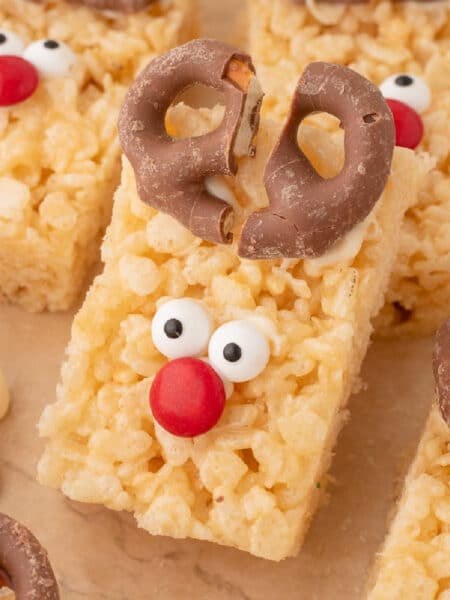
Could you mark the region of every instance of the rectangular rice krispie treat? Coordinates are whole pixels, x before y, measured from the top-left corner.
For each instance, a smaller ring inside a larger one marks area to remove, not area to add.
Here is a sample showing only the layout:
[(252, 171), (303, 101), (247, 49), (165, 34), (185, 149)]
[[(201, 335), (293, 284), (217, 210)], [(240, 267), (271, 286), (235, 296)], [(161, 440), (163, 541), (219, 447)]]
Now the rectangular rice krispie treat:
[[(436, 160), (436, 166), (424, 183), (418, 203), (408, 211), (401, 236), (400, 251), (387, 296), (387, 302), (377, 322), (377, 329), (382, 334), (431, 334), (446, 316), (450, 289), (450, 6), (449, 0), (432, 2), (398, 2), (382, 0), (347, 5), (308, 0), (304, 3), (293, 0), (249, 0), (250, 46), (266, 96), (263, 111), (275, 118), (284, 118), (295, 85), (306, 64), (314, 60), (326, 60), (350, 66), (378, 85), (395, 74), (413, 75), (411, 86), (394, 86), (391, 79), (384, 93), (420, 109), (424, 130), (420, 148), (430, 153)], [(413, 125), (417, 118), (403, 128), (408, 133), (401, 143), (416, 143)], [(417, 75), (425, 81), (431, 93), (430, 106), (420, 105), (425, 92)]]
[(379, 557), (373, 586), (367, 600), (401, 600), (406, 598), (425, 600), (448, 600), (450, 596), (450, 320), (440, 329), (440, 357), (435, 353), (435, 372), (437, 376), (437, 390), (441, 411), (438, 406), (433, 407), (415, 458), (405, 482), (403, 494), (383, 549)]
[[(11, 79), (8, 97), (3, 85), (0, 103), (0, 300), (15, 302), (32, 311), (67, 309), (76, 299), (90, 266), (98, 259), (100, 242), (110, 215), (113, 193), (120, 179), (120, 153), (116, 129), (117, 116), (126, 88), (144, 61), (191, 37), (193, 0), (161, 0), (134, 14), (102, 12), (76, 4), (50, 0), (36, 3), (25, 0), (0, 0), (0, 74)], [(24, 86), (13, 79), (17, 76)]]
[[(277, 123), (263, 120), (256, 138), (256, 158), (237, 158), (237, 176), (209, 180), (210, 191), (233, 206), (235, 215), (234, 242), (220, 245), (202, 240), (167, 214), (142, 202), (148, 179), (155, 183), (149, 202), (161, 202), (169, 210), (170, 183), (202, 161), (195, 143), (208, 145), (212, 135), (223, 135), (223, 107), (194, 109), (178, 103), (169, 113), (168, 131), (185, 139), (188, 156), (172, 155), (171, 177), (153, 179), (161, 155), (163, 169), (168, 163), (165, 144), (133, 168), (139, 173), (138, 183), (129, 160), (124, 159), (121, 185), (116, 193), (112, 218), (103, 247), (104, 272), (96, 278), (74, 323), (56, 403), (45, 408), (39, 431), (49, 440), (38, 468), (41, 483), (60, 489), (68, 498), (133, 512), (140, 527), (153, 534), (196, 538), (232, 546), (275, 561), (297, 553), (324, 486), (334, 444), (345, 417), (345, 404), (355, 384), (371, 331), (370, 321), (381, 306), (397, 248), (398, 231), (404, 211), (413, 202), (429, 161), (407, 149), (395, 148), (390, 178), (377, 204), (366, 221), (323, 256), (305, 259), (289, 258), (252, 260), (238, 255), (241, 226), (250, 214), (268, 204), (262, 173), (281, 129)], [(342, 148), (323, 144), (317, 128), (308, 126), (301, 129), (301, 147), (322, 175), (342, 162)], [(137, 105), (162, 107), (146, 96), (144, 81), (138, 81), (127, 107), (137, 117), (129, 123), (132, 144), (125, 146), (144, 153), (138, 133), (147, 131)], [(187, 372), (197, 368), (208, 383), (207, 408), (203, 406), (202, 386), (191, 386)], [(218, 396), (216, 372), (223, 377), (227, 399), (219, 422), (215, 409)], [(182, 51), (178, 50), (153, 67), (157, 74), (169, 72)], [(206, 232), (211, 213), (197, 213), (188, 223)], [(195, 56), (201, 61), (210, 54), (197, 46)], [(377, 113), (366, 113), (366, 124), (378, 121)], [(180, 208), (180, 187), (173, 207)], [(209, 362), (185, 356), (209, 357)], [(159, 90), (149, 82), (150, 94)], [(362, 162), (357, 172), (367, 173)]]

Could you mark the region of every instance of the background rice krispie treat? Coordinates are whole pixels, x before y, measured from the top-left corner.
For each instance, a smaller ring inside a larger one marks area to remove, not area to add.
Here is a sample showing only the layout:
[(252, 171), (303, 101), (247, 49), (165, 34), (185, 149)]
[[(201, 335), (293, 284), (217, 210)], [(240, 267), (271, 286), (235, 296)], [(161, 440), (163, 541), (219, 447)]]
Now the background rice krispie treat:
[(445, 600), (450, 597), (450, 318), (438, 332), (434, 360), (438, 405), (434, 407), (429, 418), (413, 464), (406, 479), (403, 495), (383, 549), (378, 560), (375, 582), (368, 596), (368, 600), (400, 600), (404, 598), (419, 598), (423, 600)]
[(0, 0), (0, 74), (6, 80), (0, 99), (0, 299), (15, 302), (32, 311), (66, 309), (74, 302), (89, 268), (98, 258), (99, 244), (110, 215), (112, 195), (120, 176), (120, 155), (116, 129), (118, 111), (126, 89), (142, 61), (152, 57), (188, 37), (191, 32), (192, 0), (170, 0), (152, 3), (147, 9), (134, 14), (106, 13), (60, 1), (31, 2), (24, 0)]
[[(97, 277), (75, 321), (56, 403), (45, 408), (39, 431), (49, 440), (39, 466), (39, 481), (59, 489), (71, 499), (134, 512), (139, 526), (154, 534), (196, 538), (233, 546), (275, 561), (297, 553), (325, 483), (334, 442), (345, 417), (344, 407), (355, 383), (371, 332), (370, 319), (381, 306), (396, 251), (397, 233), (404, 210), (413, 202), (428, 161), (406, 149), (396, 149), (387, 186), (369, 216), (327, 252), (316, 258), (277, 258), (256, 260), (239, 256), (261, 250), (259, 230), (248, 217), (269, 203), (262, 175), (265, 168), (267, 190), (283, 170), (289, 181), (281, 195), (294, 207), (295, 186), (301, 183), (289, 170), (308, 169), (302, 158), (288, 163), (287, 170), (276, 163), (286, 148), (286, 134), (278, 140), (277, 150), (267, 159), (280, 133), (279, 125), (264, 120), (255, 141), (256, 157), (228, 155), (239, 146), (252, 155), (247, 122), (254, 128), (260, 95), (247, 56), (200, 41), (182, 48), (155, 61), (132, 90), (122, 113), (123, 145), (134, 165), (124, 159), (122, 181), (115, 197), (113, 216), (103, 247), (104, 272)], [(188, 84), (199, 68), (183, 64), (186, 54), (199, 62), (206, 61), (201, 81), (219, 86), (215, 78), (219, 72), (228, 106), (196, 110), (181, 103), (170, 109), (168, 131), (177, 136), (170, 174), (160, 179), (154, 175), (167, 167), (168, 140), (161, 119), (178, 86), (154, 76), (175, 71), (178, 85)], [(342, 148), (323, 145), (317, 128), (303, 127), (301, 145), (321, 174), (342, 160)], [(378, 109), (358, 113), (355, 123), (391, 128), (389, 114), (376, 89), (365, 81), (362, 87), (378, 98)], [(336, 84), (335, 66), (312, 65), (299, 100), (317, 92), (326, 78)], [(236, 178), (211, 176), (222, 162), (224, 151), (237, 168)], [(311, 218), (336, 218), (333, 230), (341, 226), (344, 206), (336, 213), (330, 208), (311, 213)], [(327, 240), (319, 226), (310, 238), (300, 236), (302, 224), (297, 222), (298, 234), (309, 249)], [(369, 173), (361, 152), (349, 142), (348, 152), (357, 158), (357, 176)], [(265, 252), (276, 252), (289, 236), (276, 237), (277, 228), (267, 230), (278, 242)], [(219, 244), (213, 239), (228, 238), (234, 212), (233, 242)], [(389, 160), (370, 172), (388, 174)], [(142, 104), (151, 112), (148, 122), (140, 120)], [(197, 201), (184, 213), (184, 200), (194, 195)], [(220, 150), (203, 155), (202, 151), (219, 143)], [(385, 143), (375, 135), (369, 148)], [(320, 205), (321, 190), (315, 190), (316, 207)], [(177, 187), (179, 181), (188, 178), (191, 185)], [(192, 234), (195, 227), (210, 242)], [(198, 387), (189, 384), (193, 369)], [(157, 147), (147, 145), (156, 133)], [(330, 195), (331, 180), (322, 180)], [(364, 204), (370, 192), (358, 196)]]
[(379, 85), (391, 75), (404, 73), (422, 77), (431, 90), (431, 103), (422, 114), (424, 134), (420, 147), (436, 158), (436, 167), (426, 180), (417, 204), (408, 211), (402, 232), (399, 257), (392, 278), (386, 304), (377, 323), (377, 330), (383, 334), (431, 334), (446, 316), (450, 289), (450, 2), (392, 2), (384, 0), (353, 4), (325, 3), (307, 0), (304, 4), (293, 0), (249, 0), (250, 14), (250, 46), (266, 96), (263, 108), (271, 117), (284, 118), (297, 80), (306, 65), (313, 60), (327, 60), (349, 66)]

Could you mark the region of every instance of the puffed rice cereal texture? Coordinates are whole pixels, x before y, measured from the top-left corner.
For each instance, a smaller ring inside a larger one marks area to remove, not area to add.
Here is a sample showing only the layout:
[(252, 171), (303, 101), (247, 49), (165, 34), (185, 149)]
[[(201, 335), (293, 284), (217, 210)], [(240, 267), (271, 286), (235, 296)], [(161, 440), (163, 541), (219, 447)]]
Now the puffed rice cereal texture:
[(417, 203), (407, 213), (401, 236), (400, 251), (390, 284), (386, 304), (375, 326), (381, 335), (431, 334), (447, 316), (450, 290), (450, 2), (446, 0), (431, 2), (396, 2), (388, 0), (374, 0), (367, 4), (346, 5), (307, 0), (304, 4), (289, 0), (249, 0), (250, 20), (250, 46), (266, 96), (263, 110), (273, 118), (284, 119), (296, 84), (305, 66), (311, 61), (322, 60), (348, 65), (379, 85), (390, 74), (405, 72), (422, 76), (431, 88), (432, 106), (422, 115), (426, 134), (420, 147), (435, 158), (436, 166), (425, 181)]
[(23, 103), (0, 109), (0, 300), (14, 302), (31, 311), (67, 309), (76, 299), (90, 266), (98, 259), (100, 241), (110, 217), (113, 193), (120, 179), (120, 152), (116, 129), (117, 116), (128, 84), (142, 64), (156, 55), (185, 40), (191, 33), (191, 0), (162, 0), (151, 5), (148, 11), (131, 16), (107, 15), (82, 7), (51, 1), (36, 3), (25, 0), (0, 0), (0, 27), (18, 34), (26, 44), (37, 39), (51, 38), (66, 42), (77, 55), (77, 62), (69, 76), (41, 80), (35, 94)]
[[(256, 159), (240, 159), (238, 177), (227, 182), (235, 194), (236, 240), (231, 246), (216, 246), (202, 241), (169, 217), (142, 203), (137, 195), (134, 174), (128, 162), (124, 159), (122, 181), (115, 197), (113, 216), (103, 247), (104, 272), (96, 278), (74, 323), (56, 403), (45, 408), (39, 430), (48, 442), (38, 467), (40, 482), (59, 489), (71, 499), (102, 504), (114, 510), (133, 511), (139, 525), (150, 533), (182, 538), (191, 537), (236, 547), (258, 556), (277, 561), (297, 553), (324, 485), (334, 443), (346, 415), (344, 409), (369, 341), (371, 317), (380, 309), (396, 250), (397, 233), (405, 208), (413, 202), (429, 160), (403, 148), (395, 151), (392, 176), (369, 222), (361, 243), (352, 256), (328, 267), (311, 261), (292, 260), (250, 261), (237, 257), (238, 231), (248, 213), (267, 204), (261, 173), (279, 132), (278, 124), (264, 120), (258, 134)], [(218, 424), (209, 433), (190, 440), (173, 437), (153, 422), (147, 397), (154, 376), (166, 361), (151, 342), (151, 322), (157, 306), (174, 297), (193, 297), (207, 305), (217, 326), (232, 319), (250, 319), (266, 334), (272, 354), (266, 370), (252, 381), (236, 385)], [(168, 117), (173, 131), (187, 136), (204, 134), (221, 121), (223, 108), (193, 110), (179, 103)], [(301, 145), (321, 173), (343, 161), (322, 144), (317, 127), (303, 127)]]
[(379, 557), (375, 581), (367, 600), (399, 600), (407, 598), (416, 600), (448, 600), (450, 596), (450, 430), (441, 417), (437, 407), (432, 410), (414, 462), (406, 479), (402, 498), (383, 549)]

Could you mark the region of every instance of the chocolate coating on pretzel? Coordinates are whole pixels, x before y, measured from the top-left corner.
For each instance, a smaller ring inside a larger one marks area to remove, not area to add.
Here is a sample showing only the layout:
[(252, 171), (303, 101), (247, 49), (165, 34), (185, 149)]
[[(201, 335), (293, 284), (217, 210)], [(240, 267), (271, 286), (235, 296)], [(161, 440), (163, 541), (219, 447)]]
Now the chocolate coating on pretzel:
[[(231, 206), (206, 191), (204, 181), (207, 176), (222, 174), (229, 175), (236, 173), (237, 165), (234, 153), (234, 144), (242, 125), (247, 96), (247, 85), (256, 72), (249, 56), (221, 42), (205, 39), (198, 39), (178, 47), (153, 60), (137, 79), (128, 92), (119, 117), (119, 135), (123, 150), (133, 167), (135, 173), (138, 193), (144, 202), (174, 217), (197, 236), (215, 243), (230, 243), (232, 239), (233, 210)], [(196, 84), (209, 86), (223, 93), (225, 100), (225, 113), (222, 123), (217, 129), (202, 136), (185, 139), (174, 139), (167, 134), (164, 121), (167, 110), (181, 92)], [(249, 126), (254, 136), (259, 122), (259, 104), (249, 117)], [(248, 154), (254, 150), (250, 144)]]
[(440, 328), (436, 335), (433, 356), (433, 370), (434, 374), (437, 400), (442, 416), (446, 423), (450, 426), (450, 317)]
[(132, 13), (140, 11), (144, 9), (154, 2), (154, 0), (66, 0), (70, 3), (75, 4), (80, 4), (98, 10), (108, 10), (126, 13)]
[[(307, 66), (298, 84), (287, 121), (265, 168), (264, 179), (270, 206), (249, 216), (242, 231), (239, 252), (241, 256), (253, 259), (270, 259), (283, 257), (302, 258), (320, 256), (369, 214), (382, 193), (389, 175), (395, 140), (395, 133), (392, 115), (379, 90), (365, 78), (348, 68), (330, 63), (316, 62)], [(345, 162), (342, 171), (332, 179), (323, 179), (315, 170), (298, 146), (297, 139), (298, 126), (305, 117), (313, 112), (328, 112), (339, 118), (345, 131)]]
[(34, 535), (25, 527), (10, 517), (0, 513), (0, 573), (3, 574), (9, 587), (15, 592), (16, 600), (59, 600), (58, 586), (46, 552)]

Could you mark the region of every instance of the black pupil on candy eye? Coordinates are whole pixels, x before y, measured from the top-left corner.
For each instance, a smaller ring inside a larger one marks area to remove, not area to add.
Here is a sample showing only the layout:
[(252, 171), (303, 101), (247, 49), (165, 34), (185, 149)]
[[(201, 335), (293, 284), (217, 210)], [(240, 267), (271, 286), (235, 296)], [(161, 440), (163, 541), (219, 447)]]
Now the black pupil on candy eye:
[(7, 40), (7, 38), (5, 34), (1, 33), (0, 34), (0, 44), (4, 44)]
[(45, 47), (48, 49), (55, 49), (59, 47), (59, 43), (57, 41), (53, 40), (46, 40), (44, 43), (44, 47)]
[(230, 362), (236, 362), (240, 359), (242, 355), (242, 351), (239, 345), (238, 345), (234, 343), (229, 343), (224, 347), (223, 351), (223, 355), (226, 360)]
[(176, 339), (180, 337), (183, 332), (183, 328), (182, 324), (178, 319), (172, 318), (167, 321), (164, 326), (164, 331), (167, 336), (172, 339)]
[(396, 77), (395, 82), (396, 84), (402, 87), (406, 87), (412, 85), (413, 83), (413, 78), (407, 75), (398, 75), (400, 76)]

